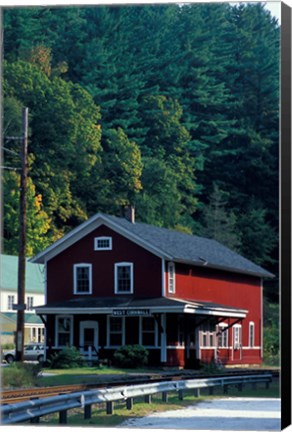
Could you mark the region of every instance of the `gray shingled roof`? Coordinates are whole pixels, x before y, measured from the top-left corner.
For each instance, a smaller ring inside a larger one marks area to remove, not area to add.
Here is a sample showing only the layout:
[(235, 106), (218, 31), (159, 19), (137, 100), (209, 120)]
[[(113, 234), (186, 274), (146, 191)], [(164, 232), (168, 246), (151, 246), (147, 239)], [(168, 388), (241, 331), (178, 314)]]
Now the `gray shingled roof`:
[(196, 265), (205, 265), (211, 267), (244, 273), (251, 274), (262, 277), (273, 277), (273, 275), (269, 272), (214, 240), (196, 236), (190, 235), (176, 231), (142, 223), (132, 223), (125, 219), (112, 216), (104, 215), (109, 219), (126, 230), (142, 239), (144, 241), (172, 256), (174, 261), (192, 262)]

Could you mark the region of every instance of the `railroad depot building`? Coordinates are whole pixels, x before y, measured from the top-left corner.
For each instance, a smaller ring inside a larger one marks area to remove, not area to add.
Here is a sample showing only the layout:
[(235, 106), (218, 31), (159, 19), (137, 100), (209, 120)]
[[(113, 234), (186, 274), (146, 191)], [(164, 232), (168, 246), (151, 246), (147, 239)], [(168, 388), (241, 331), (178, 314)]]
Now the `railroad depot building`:
[(47, 355), (67, 345), (76, 346), (85, 356), (111, 359), (116, 349), (122, 345), (143, 344), (149, 352), (149, 364), (195, 368), (202, 362), (217, 360), (224, 364), (261, 364), (263, 351), (263, 278), (273, 277), (270, 273), (215, 241), (141, 223), (135, 222), (133, 208), (126, 219), (98, 213), (33, 258), (31, 262), (45, 264), (46, 274), (46, 284), (45, 305), (36, 308), (36, 312), (45, 323)]

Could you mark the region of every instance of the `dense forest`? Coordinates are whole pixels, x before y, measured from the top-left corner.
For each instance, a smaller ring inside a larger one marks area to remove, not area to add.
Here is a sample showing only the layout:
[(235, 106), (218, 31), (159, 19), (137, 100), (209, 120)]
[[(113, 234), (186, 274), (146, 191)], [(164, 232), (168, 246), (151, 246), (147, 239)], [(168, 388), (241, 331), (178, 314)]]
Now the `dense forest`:
[[(249, 4), (206, 3), (135, 6), (5, 8), (4, 13), (4, 136), (19, 136), (21, 132), (21, 108), (27, 106), (30, 114), (27, 253), (32, 256), (98, 211), (119, 215), (123, 205), (135, 204), (137, 220), (216, 239), (277, 275), (273, 281), (265, 283), (265, 297), (275, 303), (278, 299), (278, 216), (279, 91), (279, 25), (261, 3)], [(4, 231), (4, 249), (6, 253), (18, 254), (18, 227), (19, 171), (3, 170)], [(4, 140), (5, 167), (19, 167), (19, 141)]]

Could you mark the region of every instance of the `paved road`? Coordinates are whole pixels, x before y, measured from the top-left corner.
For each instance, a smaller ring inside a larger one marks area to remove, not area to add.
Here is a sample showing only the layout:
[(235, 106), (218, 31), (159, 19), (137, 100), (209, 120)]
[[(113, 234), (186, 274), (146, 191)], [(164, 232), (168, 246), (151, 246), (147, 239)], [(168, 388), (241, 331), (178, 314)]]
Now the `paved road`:
[(145, 418), (131, 419), (123, 423), (120, 427), (125, 428), (176, 429), (208, 430), (225, 431), (280, 431), (280, 399), (256, 398), (223, 398), (200, 402), (192, 406), (179, 410), (168, 411), (163, 413), (156, 413)]

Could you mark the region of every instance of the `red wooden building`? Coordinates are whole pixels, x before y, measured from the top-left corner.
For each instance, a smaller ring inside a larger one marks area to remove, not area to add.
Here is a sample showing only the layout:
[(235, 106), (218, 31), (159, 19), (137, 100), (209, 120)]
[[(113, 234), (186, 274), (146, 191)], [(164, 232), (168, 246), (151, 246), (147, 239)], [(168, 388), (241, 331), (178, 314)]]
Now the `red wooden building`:
[(32, 259), (34, 263), (44, 263), (46, 268), (46, 304), (35, 309), (46, 325), (46, 342), (48, 353), (68, 345), (77, 347), (85, 354), (110, 359), (119, 346), (127, 344), (142, 344), (149, 350), (150, 365), (196, 367), (202, 361), (217, 360), (224, 364), (259, 364), (262, 360), (263, 334), (263, 277), (273, 277), (270, 273), (215, 241), (141, 223), (135, 223), (133, 212), (130, 219), (97, 214)]

